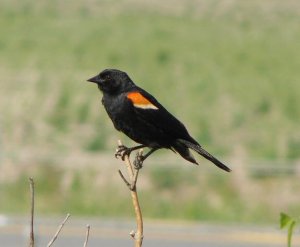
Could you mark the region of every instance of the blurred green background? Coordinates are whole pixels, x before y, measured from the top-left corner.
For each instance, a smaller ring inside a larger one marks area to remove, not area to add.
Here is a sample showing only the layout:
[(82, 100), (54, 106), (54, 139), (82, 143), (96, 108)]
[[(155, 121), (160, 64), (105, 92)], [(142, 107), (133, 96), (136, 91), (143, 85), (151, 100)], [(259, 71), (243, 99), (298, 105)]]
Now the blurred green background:
[(120, 216), (127, 217), (133, 215), (128, 192), (117, 172), (122, 163), (114, 158), (117, 139), (121, 138), (126, 145), (133, 145), (131, 141), (115, 131), (101, 104), (101, 95), (95, 86), (84, 81), (105, 68), (117, 68), (126, 71), (136, 83), (156, 96), (162, 104), (184, 122), (194, 137), (207, 149), (226, 162), (234, 171), (227, 175), (199, 157), (200, 167), (192, 166), (178, 156), (168, 151), (161, 151), (147, 161), (139, 181), (141, 203), (145, 217), (198, 220), (269, 223), (277, 221), (280, 210), (299, 215), (300, 205), (299, 189), (300, 167), (300, 30), (299, 26), (300, 2), (292, 0), (248, 1), (229, 0), (145, 1), (132, 0), (112, 1), (65, 1), (1, 0), (0, 17), (0, 111), (0, 213), (27, 214), (29, 207), (28, 177), (33, 176), (37, 186), (36, 209), (40, 214), (57, 214), (68, 212), (74, 215)]

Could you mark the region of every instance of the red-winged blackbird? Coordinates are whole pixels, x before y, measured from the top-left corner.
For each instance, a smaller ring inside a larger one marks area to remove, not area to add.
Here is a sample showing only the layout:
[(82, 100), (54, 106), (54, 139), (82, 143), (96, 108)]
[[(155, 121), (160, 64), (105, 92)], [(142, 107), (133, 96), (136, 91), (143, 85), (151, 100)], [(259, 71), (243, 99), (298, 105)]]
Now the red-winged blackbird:
[(134, 141), (141, 144), (134, 147), (121, 149), (129, 155), (134, 150), (145, 147), (150, 148), (150, 151), (141, 158), (144, 160), (155, 151), (162, 148), (167, 148), (179, 153), (185, 159), (193, 163), (198, 164), (189, 149), (193, 150), (212, 162), (220, 168), (228, 172), (231, 171), (229, 168), (201, 147), (199, 143), (191, 137), (184, 125), (170, 113), (150, 94), (141, 88), (135, 85), (128, 75), (122, 71), (114, 69), (105, 69), (97, 75), (87, 80), (97, 84), (99, 89), (103, 92), (102, 104), (103, 104), (116, 129), (124, 133)]

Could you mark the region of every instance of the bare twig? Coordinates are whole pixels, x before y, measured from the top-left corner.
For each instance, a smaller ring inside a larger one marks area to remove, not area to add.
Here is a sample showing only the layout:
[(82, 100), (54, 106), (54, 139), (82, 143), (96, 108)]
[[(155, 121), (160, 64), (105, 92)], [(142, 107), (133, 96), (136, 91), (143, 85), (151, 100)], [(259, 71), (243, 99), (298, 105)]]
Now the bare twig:
[[(139, 168), (135, 168), (135, 172), (134, 172), (131, 185), (130, 189), (132, 190), (135, 189), (138, 177), (139, 171), (141, 167)], [(138, 162), (139, 158), (142, 157), (143, 153), (143, 149), (140, 149), (137, 154), (135, 158), (135, 162)], [(132, 166), (131, 162), (130, 165)]]
[[(136, 186), (137, 181), (139, 172), (139, 169), (135, 169), (129, 159), (129, 155), (126, 155), (124, 159), (130, 181), (130, 183), (124, 178), (123, 174), (119, 171), (119, 173), (121, 177), (130, 190), (133, 204), (135, 212), (136, 218), (137, 229), (136, 232), (131, 230), (130, 235), (135, 241), (135, 247), (140, 247), (142, 246), (143, 238), (143, 222), (141, 209), (139, 203), (137, 191)], [(120, 140), (119, 139), (118, 143), (119, 146), (123, 146)], [(142, 150), (140, 150), (138, 154), (138, 155), (142, 156)], [(140, 158), (137, 155), (136, 159)]]
[[(129, 157), (127, 154), (124, 158), (124, 159), (128, 172), (129, 177), (131, 182), (133, 179), (134, 174), (133, 167), (131, 164), (130, 159), (129, 161)], [(118, 146), (123, 146), (121, 140), (118, 140)]]
[[(31, 210), (30, 215), (31, 213), (30, 224), (30, 232), (29, 247), (34, 247), (35, 243), (34, 234), (34, 200), (35, 192), (34, 181), (32, 177), (30, 177), (29, 180), (30, 189), (31, 201)], [(55, 234), (48, 244), (47, 247), (51, 247), (52, 245), (56, 240), (59, 234), (64, 226), (66, 222), (70, 216), (70, 214), (67, 214), (67, 215), (57, 230)], [(90, 225), (87, 225), (87, 228), (85, 241), (83, 247), (87, 247), (87, 244), (89, 239)], [(130, 183), (129, 186), (130, 188)]]
[(87, 225), (86, 237), (83, 247), (87, 247), (88, 239), (89, 239), (90, 225)]
[(54, 243), (63, 227), (70, 216), (70, 214), (67, 214), (67, 215), (57, 230), (57, 231), (53, 237), (50, 241), (47, 246), (48, 247), (52, 246), (53, 242)]
[(34, 247), (34, 181), (32, 177), (30, 177), (29, 180), (30, 186), (31, 202), (31, 211), (30, 228), (30, 234), (29, 247)]
[(137, 230), (135, 234), (134, 235), (135, 243), (135, 247), (140, 247), (142, 246), (143, 238), (143, 222), (141, 210), (139, 203), (137, 192), (135, 187), (131, 192), (132, 199), (135, 211), (136, 216)]
[(131, 190), (131, 185), (124, 176), (121, 171), (122, 170), (118, 170), (120, 176), (129, 189)]
[(130, 189), (131, 191), (135, 189), (136, 187), (137, 180), (139, 172), (139, 169), (137, 169), (134, 174), (133, 180), (131, 184), (130, 185)]

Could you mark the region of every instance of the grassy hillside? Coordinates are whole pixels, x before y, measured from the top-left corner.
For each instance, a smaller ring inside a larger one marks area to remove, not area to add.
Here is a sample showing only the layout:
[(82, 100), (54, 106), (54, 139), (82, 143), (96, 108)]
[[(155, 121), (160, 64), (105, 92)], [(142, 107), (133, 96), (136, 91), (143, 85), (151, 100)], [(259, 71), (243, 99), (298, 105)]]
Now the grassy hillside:
[(25, 1), (20, 5), (8, 0), (1, 9), (1, 81), (1, 113), (2, 145), (9, 150), (26, 146), (47, 146), (71, 149), (99, 150), (111, 147), (109, 140), (113, 134), (112, 127), (100, 105), (100, 95), (94, 86), (84, 82), (88, 78), (104, 68), (113, 67), (126, 70), (137, 83), (151, 92), (176, 115), (182, 119), (201, 142), (224, 155), (231, 155), (235, 146), (242, 147), (249, 156), (269, 158), (299, 158), (300, 152), (296, 152), (300, 146), (299, 128), (300, 110), (299, 100), (300, 96), (299, 71), (300, 63), (300, 32), (297, 21), (300, 14), (290, 0), (284, 4), (277, 1), (269, 1), (263, 4), (258, 1), (244, 2), (214, 1), (210, 3), (189, 1), (184, 5), (179, 2), (177, 7), (160, 6), (159, 2), (144, 5), (135, 1), (92, 3), (77, 2), (72, 6), (53, 1), (37, 4), (33, 1)]
[(106, 150), (113, 150), (120, 135), (113, 128), (101, 105), (100, 95), (95, 86), (84, 81), (102, 69), (112, 67), (127, 71), (134, 81), (155, 95), (166, 107), (186, 124), (193, 136), (211, 151), (228, 159), (296, 160), (300, 158), (300, 133), (299, 129), (300, 111), (300, 31), (299, 26), (300, 4), (296, 1), (227, 1), (152, 1), (147, 3), (135, 0), (121, 1), (73, 1), (69, 3), (58, 1), (37, 2), (30, 0), (20, 2), (4, 0), (1, 4), (0, 39), (0, 142), (2, 174), (13, 174), (2, 178), (2, 182), (20, 179), (16, 174), (22, 164), (40, 165), (42, 160), (51, 165), (57, 164), (57, 157), (73, 157), (77, 159)]

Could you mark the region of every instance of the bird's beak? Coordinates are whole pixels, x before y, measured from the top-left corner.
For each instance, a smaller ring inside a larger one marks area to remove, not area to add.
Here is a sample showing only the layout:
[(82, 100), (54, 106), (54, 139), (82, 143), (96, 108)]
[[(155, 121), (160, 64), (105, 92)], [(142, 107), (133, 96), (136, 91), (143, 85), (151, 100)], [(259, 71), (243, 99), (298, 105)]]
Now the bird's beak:
[(98, 83), (99, 82), (98, 75), (97, 75), (93, 77), (87, 80), (87, 81), (95, 83)]

